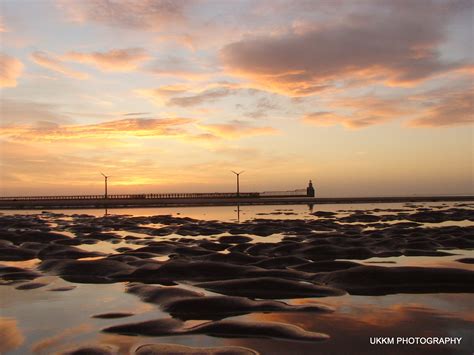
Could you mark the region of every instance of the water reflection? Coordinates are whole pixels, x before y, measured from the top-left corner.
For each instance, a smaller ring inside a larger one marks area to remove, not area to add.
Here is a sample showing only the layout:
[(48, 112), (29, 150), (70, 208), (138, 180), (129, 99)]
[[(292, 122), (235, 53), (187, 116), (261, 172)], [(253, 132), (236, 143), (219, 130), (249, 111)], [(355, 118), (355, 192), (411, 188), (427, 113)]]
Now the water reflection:
[(20, 329), (17, 320), (13, 318), (0, 318), (0, 352), (2, 354), (17, 348), (24, 342), (25, 338)]
[[(235, 219), (236, 215), (235, 206), (209, 206), (203, 207), (191, 206), (189, 207), (154, 207), (132, 208), (96, 209), (83, 209), (51, 210), (57, 213), (64, 213), (68, 215), (77, 214), (85, 214), (100, 217), (106, 215), (130, 215), (137, 216), (168, 215), (178, 215), (182, 217), (189, 217), (199, 219), (210, 220), (231, 221)], [(286, 208), (290, 208), (294, 213), (298, 214), (298, 218), (314, 218), (314, 216), (308, 214), (308, 212), (318, 211), (335, 212), (341, 215), (360, 210), (367, 210), (380, 211), (373, 214), (389, 214), (393, 212), (383, 211), (393, 209), (409, 211), (414, 207), (409, 207), (402, 203), (367, 203), (365, 204), (317, 204), (312, 206), (303, 204), (299, 205), (282, 205)], [(247, 219), (257, 218), (260, 213), (269, 214), (282, 207), (273, 205), (251, 205), (246, 208)], [(439, 202), (437, 203), (428, 203), (420, 204), (415, 207), (448, 208), (456, 206), (456, 204), (447, 204)], [(37, 214), (41, 212), (37, 210), (23, 210), (19, 211), (11, 210), (4, 210), (3, 214)], [(285, 216), (283, 213), (279, 215), (266, 215), (266, 218), (294, 218), (294, 215)]]
[(439, 249), (439, 251), (445, 251), (454, 255), (451, 255), (435, 257), (425, 256), (408, 256), (386, 257), (382, 258), (378, 257), (374, 257), (363, 260), (358, 260), (359, 263), (370, 265), (387, 264), (385, 263), (397, 264), (394, 266), (408, 266), (431, 267), (436, 267), (459, 268), (470, 270), (474, 270), (474, 264), (461, 263), (456, 260), (463, 258), (474, 258), (474, 250), (448, 249), (450, 250)]
[[(422, 304), (394, 304), (388, 307), (380, 307), (375, 304), (348, 304), (333, 314), (310, 315), (292, 314), (256, 314), (247, 317), (255, 321), (273, 321), (294, 324), (310, 331), (327, 333), (332, 337), (329, 341), (315, 344), (298, 343), (298, 354), (381, 354), (398, 354), (402, 353), (415, 354), (451, 354), (468, 353), (474, 348), (474, 339), (472, 335), (472, 331), (474, 324), (472, 307), (467, 313), (450, 313), (442, 310), (430, 308)], [(370, 337), (445, 337), (450, 336), (463, 337), (463, 341), (458, 345), (370, 345)], [(231, 344), (249, 347), (266, 354), (293, 354), (295, 344), (290, 342), (248, 339), (230, 340)], [(470, 307), (473, 299), (469, 297)], [(456, 299), (455, 295), (452, 300)]]
[[(117, 349), (118, 354), (128, 354), (133, 353), (134, 349), (143, 344), (151, 343), (155, 342), (154, 340), (146, 337), (136, 336), (125, 336), (110, 334), (103, 333), (98, 335), (96, 340), (98, 344), (110, 345)], [(159, 340), (160, 344), (163, 341)]]
[(62, 343), (71, 343), (71, 338), (83, 333), (90, 332), (93, 328), (90, 324), (81, 324), (81, 325), (65, 329), (59, 333), (36, 342), (31, 346), (31, 352), (36, 353), (50, 353), (50, 350), (55, 347)]

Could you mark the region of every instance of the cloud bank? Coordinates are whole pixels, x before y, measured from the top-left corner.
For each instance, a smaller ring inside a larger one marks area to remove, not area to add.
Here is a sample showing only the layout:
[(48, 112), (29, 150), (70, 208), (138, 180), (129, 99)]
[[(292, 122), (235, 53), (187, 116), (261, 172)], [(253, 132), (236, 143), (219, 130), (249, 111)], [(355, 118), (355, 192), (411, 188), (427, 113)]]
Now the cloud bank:
[(305, 31), (297, 31), (247, 38), (227, 45), (221, 50), (220, 57), (223, 65), (230, 74), (247, 78), (273, 90), (295, 96), (310, 95), (342, 81), (357, 80), (364, 83), (381, 82), (394, 86), (411, 85), (439, 74), (463, 67), (470, 63), (449, 61), (441, 58), (438, 48), (445, 39), (445, 27), (452, 18), (452, 14), (462, 10), (461, 6), (445, 6), (432, 2), (420, 1), (403, 7), (401, 2), (385, 3), (384, 12), (375, 12), (371, 15), (351, 15), (343, 23), (328, 24)]

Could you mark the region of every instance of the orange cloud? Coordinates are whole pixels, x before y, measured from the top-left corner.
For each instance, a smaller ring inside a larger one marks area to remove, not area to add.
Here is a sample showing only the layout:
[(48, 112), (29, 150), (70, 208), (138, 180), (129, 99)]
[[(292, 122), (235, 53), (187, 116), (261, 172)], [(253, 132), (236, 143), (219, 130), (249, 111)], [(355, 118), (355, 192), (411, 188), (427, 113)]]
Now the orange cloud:
[(260, 127), (251, 125), (245, 122), (237, 121), (232, 121), (231, 123), (223, 124), (203, 124), (199, 125), (199, 127), (210, 132), (215, 135), (221, 137), (232, 139), (236, 139), (244, 137), (266, 135), (273, 135), (278, 134), (278, 130), (272, 127), (266, 126)]
[(408, 122), (408, 125), (414, 127), (439, 127), (465, 125), (474, 123), (474, 92), (471, 87), (462, 92), (455, 92), (440, 100), (436, 103), (431, 105), (418, 117)]
[(195, 121), (193, 119), (183, 118), (170, 118), (168, 119), (126, 119), (88, 125), (60, 125), (48, 122), (38, 126), (7, 126), (0, 129), (0, 136), (4, 136), (15, 139), (23, 140), (27, 139), (38, 140), (60, 140), (75, 139), (94, 138), (92, 139), (103, 138), (147, 137), (168, 136), (174, 136), (186, 133), (182, 127)]
[(350, 117), (335, 114), (335, 113), (323, 111), (317, 111), (319, 112), (314, 112), (306, 114), (302, 119), (304, 123), (313, 125), (318, 126), (333, 126), (339, 124), (345, 125), (346, 122), (350, 121)]
[(141, 96), (146, 97), (150, 99), (159, 105), (163, 105), (167, 101), (169, 97), (182, 94), (186, 92), (191, 89), (191, 85), (176, 84), (178, 85), (167, 85), (154, 89), (138, 89), (133, 92)]
[(211, 133), (200, 133), (202, 134), (191, 135), (187, 136), (186, 139), (188, 141), (192, 141), (208, 143), (211, 142), (211, 143), (216, 141), (219, 140), (219, 137)]
[(127, 49), (116, 49), (105, 52), (82, 53), (74, 51), (68, 53), (63, 57), (66, 59), (82, 63), (90, 63), (102, 70), (107, 71), (132, 71), (136, 69), (139, 64), (151, 58), (144, 49), (138, 48), (129, 48)]
[(59, 59), (51, 56), (44, 52), (36, 51), (31, 54), (31, 59), (37, 64), (51, 70), (62, 74), (68, 77), (82, 80), (88, 78), (88, 74), (73, 70), (69, 68)]
[(23, 68), (23, 64), (17, 59), (5, 54), (0, 53), (0, 87), (15, 87), (17, 84), (17, 78), (22, 74)]

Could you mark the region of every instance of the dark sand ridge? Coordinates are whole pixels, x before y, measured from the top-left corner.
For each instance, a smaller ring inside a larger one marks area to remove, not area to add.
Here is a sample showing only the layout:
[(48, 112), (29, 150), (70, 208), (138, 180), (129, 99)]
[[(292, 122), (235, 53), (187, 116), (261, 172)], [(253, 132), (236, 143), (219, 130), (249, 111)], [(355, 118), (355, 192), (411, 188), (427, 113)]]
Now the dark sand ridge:
[(107, 313), (104, 313), (93, 315), (92, 318), (107, 319), (123, 318), (132, 316), (134, 315), (133, 313), (119, 312), (111, 312)]
[(112, 355), (116, 354), (116, 352), (114, 348), (110, 346), (103, 346), (98, 345), (94, 346), (87, 346), (81, 347), (68, 351), (62, 353), (61, 355)]
[(256, 312), (333, 312), (332, 308), (320, 305), (302, 306), (293, 306), (281, 301), (257, 301), (243, 297), (223, 296), (205, 296), (204, 294), (177, 287), (170, 287), (152, 286), (141, 284), (131, 284), (126, 291), (138, 295), (143, 301), (159, 304), (164, 311), (176, 318), (184, 320), (193, 319), (210, 319), (215, 320), (233, 316)]
[(322, 273), (315, 275), (314, 279), (332, 286), (341, 288), (347, 290), (350, 294), (357, 295), (382, 295), (396, 293), (421, 293), (474, 292), (474, 272), (468, 270), (445, 268), (409, 267), (390, 267), (368, 266), (360, 266), (349, 269), (326, 273)]
[(167, 336), (193, 334), (205, 334), (211, 336), (224, 337), (267, 338), (274, 338), (298, 341), (321, 341), (330, 338), (325, 334), (306, 331), (299, 327), (292, 325), (274, 322), (245, 322), (228, 320), (208, 322), (192, 327), (186, 327), (183, 323), (172, 318), (160, 319), (137, 323), (132, 323), (109, 327), (102, 331), (112, 333), (136, 335), (157, 336)]
[[(321, 305), (295, 306), (278, 300), (286, 299), (334, 296), (346, 293), (365, 295), (434, 292), (474, 292), (474, 271), (464, 270), (469, 264), (469, 258), (459, 258), (459, 268), (365, 266), (358, 262), (337, 259), (365, 260), (369, 258), (408, 255), (438, 256), (454, 254), (448, 250), (474, 249), (474, 226), (446, 226), (425, 228), (421, 223), (437, 223), (449, 221), (474, 221), (473, 210), (467, 206), (438, 210), (415, 207), (397, 211), (353, 211), (341, 218), (337, 214), (316, 212), (313, 219), (256, 219), (239, 223), (211, 221), (169, 216), (134, 217), (116, 215), (100, 217), (49, 213), (33, 215), (0, 215), (0, 261), (38, 260), (38, 269), (0, 265), (1, 284), (14, 286), (28, 292), (38, 286), (38, 292), (49, 290), (40, 283), (30, 281), (44, 275), (56, 275), (68, 281), (79, 283), (95, 283), (134, 282), (128, 286), (128, 292), (135, 294), (145, 301), (155, 303), (173, 318), (107, 327), (106, 332), (160, 336), (171, 335), (204, 334), (221, 337), (266, 337), (300, 341), (320, 341), (329, 337), (286, 324), (257, 324), (222, 319), (241, 314), (260, 312), (326, 312), (331, 310)], [(103, 252), (94, 246), (121, 243), (114, 252)], [(187, 326), (180, 320), (212, 320), (192, 328)], [(119, 230), (142, 235), (129, 238), (119, 235)], [(189, 284), (203, 291), (194, 291), (182, 286), (176, 287), (177, 283)], [(268, 242), (254, 241), (253, 235), (268, 238)], [(104, 314), (103, 319), (113, 318), (115, 314)], [(284, 236), (276, 241), (271, 237), (276, 234)], [(74, 293), (72, 288), (57, 289)], [(209, 290), (221, 295), (208, 295)]]

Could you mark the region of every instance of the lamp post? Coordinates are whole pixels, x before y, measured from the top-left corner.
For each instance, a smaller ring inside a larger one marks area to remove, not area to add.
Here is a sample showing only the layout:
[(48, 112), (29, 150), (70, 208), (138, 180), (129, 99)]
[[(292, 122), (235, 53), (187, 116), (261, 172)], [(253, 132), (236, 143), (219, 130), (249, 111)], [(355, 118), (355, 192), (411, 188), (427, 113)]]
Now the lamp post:
[(109, 198), (108, 197), (108, 177), (110, 176), (107, 176), (101, 172), (101, 173), (104, 177), (105, 181), (105, 199)]
[(245, 171), (241, 171), (237, 173), (238, 172), (232, 171), (236, 176), (237, 188), (237, 197), (240, 197), (240, 185), (239, 180), (240, 174), (241, 174)]

